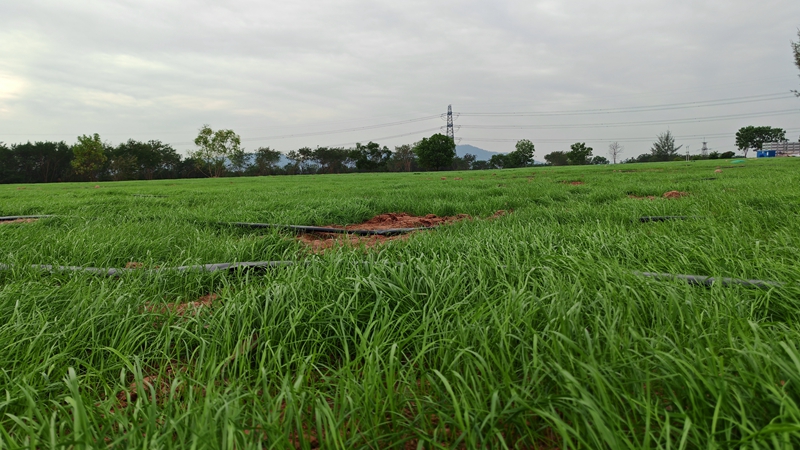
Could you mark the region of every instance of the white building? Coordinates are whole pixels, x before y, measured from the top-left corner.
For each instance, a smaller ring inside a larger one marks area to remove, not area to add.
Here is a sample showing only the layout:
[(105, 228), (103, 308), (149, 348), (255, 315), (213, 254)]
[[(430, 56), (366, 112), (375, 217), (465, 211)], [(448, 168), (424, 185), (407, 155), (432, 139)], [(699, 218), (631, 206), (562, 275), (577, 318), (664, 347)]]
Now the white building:
[(776, 156), (779, 157), (796, 156), (800, 157), (800, 142), (774, 142), (770, 143), (763, 143), (763, 151), (776, 151)]

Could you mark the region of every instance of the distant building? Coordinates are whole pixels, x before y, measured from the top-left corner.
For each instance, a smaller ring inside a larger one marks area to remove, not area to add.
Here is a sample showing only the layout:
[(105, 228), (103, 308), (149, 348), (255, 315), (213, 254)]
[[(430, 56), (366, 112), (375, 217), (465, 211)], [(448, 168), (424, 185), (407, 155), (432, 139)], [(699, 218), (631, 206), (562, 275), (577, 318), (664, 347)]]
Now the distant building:
[(757, 153), (768, 152), (773, 152), (771, 156), (782, 157), (787, 157), (791, 156), (800, 157), (800, 142), (773, 142), (771, 143), (764, 143), (762, 149), (763, 150)]

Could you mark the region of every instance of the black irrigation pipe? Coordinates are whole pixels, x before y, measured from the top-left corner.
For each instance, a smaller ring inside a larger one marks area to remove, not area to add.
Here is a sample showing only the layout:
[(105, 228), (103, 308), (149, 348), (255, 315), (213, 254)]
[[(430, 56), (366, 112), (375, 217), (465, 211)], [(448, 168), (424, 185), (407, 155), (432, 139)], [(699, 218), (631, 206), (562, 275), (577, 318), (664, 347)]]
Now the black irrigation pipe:
[(723, 286), (741, 285), (747, 287), (756, 287), (764, 289), (784, 286), (784, 283), (772, 281), (768, 281), (752, 279), (742, 279), (722, 277), (712, 277), (696, 275), (662, 273), (644, 272), (633, 271), (632, 274), (662, 280), (675, 280), (684, 281), (693, 285), (701, 285), (710, 286), (717, 283)]
[[(167, 268), (148, 269), (134, 268), (99, 268), (93, 267), (71, 266), (37, 265), (26, 266), (34, 269), (38, 269), (50, 272), (83, 272), (112, 277), (119, 276), (126, 273), (153, 273), (174, 271), (181, 272), (205, 272), (232, 271), (238, 269), (264, 269), (291, 266), (297, 264), (292, 261), (262, 261), (258, 262), (223, 263), (211, 264), (182, 266)], [(4, 264), (0, 264), (0, 270), (10, 270), (15, 266)]]
[(8, 216), (0, 217), (0, 222), (5, 221), (11, 221), (23, 219), (31, 219), (50, 218), (55, 216), (53, 215), (26, 215), (24, 216)]
[(271, 228), (296, 231), (302, 233), (311, 233), (309, 232), (319, 233), (352, 234), (362, 236), (369, 236), (373, 235), (384, 236), (391, 236), (409, 233), (415, 231), (426, 230), (436, 227), (406, 228), (400, 228), (381, 230), (359, 230), (309, 226), (273, 224), (258, 223), (230, 222), (229, 225), (240, 227), (253, 228)]
[(652, 222), (662, 222), (672, 220), (687, 220), (691, 219), (698, 218), (697, 216), (643, 216), (638, 219), (641, 223)]
[[(260, 261), (256, 262), (223, 263), (199, 265), (180, 266), (172, 268), (144, 269), (128, 268), (111, 268), (107, 269), (90, 267), (41, 265), (33, 265), (28, 267), (53, 272), (63, 271), (70, 272), (83, 272), (112, 277), (119, 276), (126, 273), (155, 273), (171, 271), (184, 272), (208, 272), (231, 271), (239, 269), (264, 269), (294, 266), (299, 264), (310, 265), (312, 261)], [(671, 280), (684, 281), (692, 285), (710, 286), (717, 284), (727, 287), (735, 285), (765, 289), (781, 287), (786, 284), (780, 282), (751, 279), (742, 279), (723, 277), (714, 277), (694, 275), (631, 271), (633, 275), (662, 280)], [(11, 270), (13, 266), (5, 264), (0, 264), (0, 270)]]

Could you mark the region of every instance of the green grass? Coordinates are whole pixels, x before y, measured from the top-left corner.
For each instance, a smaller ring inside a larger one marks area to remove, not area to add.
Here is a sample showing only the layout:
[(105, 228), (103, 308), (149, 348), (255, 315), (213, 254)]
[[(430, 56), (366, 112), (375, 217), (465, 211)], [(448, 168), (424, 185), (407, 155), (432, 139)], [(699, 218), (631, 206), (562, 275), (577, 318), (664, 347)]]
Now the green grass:
[[(794, 448), (800, 445), (800, 264), (800, 160), (749, 161), (733, 166), (728, 161), (409, 174), (364, 174), (134, 182), (0, 186), (0, 215), (55, 214), (59, 217), (28, 224), (0, 224), (0, 262), (14, 266), (0, 275), (0, 447), (5, 448), (479, 448)], [(318, 225), (355, 223), (384, 212), (448, 215), (463, 213), (478, 217), (371, 249), (341, 248), (316, 257), (282, 231), (230, 228), (218, 222), (247, 221)], [(313, 264), (274, 269), (265, 275), (136, 271), (115, 279), (74, 272), (47, 273), (27, 267), (32, 264), (120, 267), (133, 260), (147, 267), (264, 260), (313, 260)], [(765, 290), (734, 286), (701, 287), (637, 277), (631, 270), (781, 281), (786, 286)], [(221, 296), (212, 307), (182, 316), (158, 305), (191, 302), (213, 291)], [(639, 224), (638, 216), (695, 215), (697, 219)], [(659, 196), (670, 189), (691, 193), (682, 199), (633, 200), (627, 196)], [(502, 208), (514, 213), (492, 220), (483, 220)]]

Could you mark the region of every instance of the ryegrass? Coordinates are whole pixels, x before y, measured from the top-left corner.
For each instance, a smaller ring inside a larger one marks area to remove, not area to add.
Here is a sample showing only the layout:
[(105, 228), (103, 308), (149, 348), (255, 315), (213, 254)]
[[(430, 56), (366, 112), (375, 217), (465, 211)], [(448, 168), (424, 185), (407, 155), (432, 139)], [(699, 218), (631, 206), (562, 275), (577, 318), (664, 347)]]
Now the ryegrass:
[[(4, 447), (280, 448), (792, 448), (800, 444), (800, 332), (798, 328), (800, 192), (797, 161), (773, 160), (731, 166), (726, 162), (527, 169), (437, 174), (375, 174), (106, 183), (0, 186), (0, 215), (57, 214), (55, 218), (24, 224), (0, 224), (0, 262), (14, 265), (0, 276), (0, 441)], [(315, 257), (283, 231), (234, 229), (219, 222), (240, 221), (318, 225), (356, 223), (384, 212), (419, 214), (468, 214), (481, 219), (460, 222), (368, 250), (343, 248)], [(270, 270), (265, 274), (137, 272), (110, 279), (83, 273), (44, 273), (25, 265), (42, 264), (118, 267), (135, 260), (148, 268), (220, 262), (309, 259), (314, 263)], [(735, 286), (701, 287), (637, 277), (632, 270), (782, 281), (785, 287), (764, 290)], [(162, 305), (192, 302), (212, 292), (220, 295), (212, 307), (181, 314)], [(639, 223), (639, 216), (694, 215), (693, 220)], [(659, 196), (670, 189), (691, 193), (682, 199), (635, 200), (627, 196)], [(514, 213), (486, 221), (501, 208)]]

